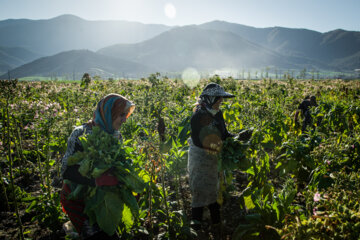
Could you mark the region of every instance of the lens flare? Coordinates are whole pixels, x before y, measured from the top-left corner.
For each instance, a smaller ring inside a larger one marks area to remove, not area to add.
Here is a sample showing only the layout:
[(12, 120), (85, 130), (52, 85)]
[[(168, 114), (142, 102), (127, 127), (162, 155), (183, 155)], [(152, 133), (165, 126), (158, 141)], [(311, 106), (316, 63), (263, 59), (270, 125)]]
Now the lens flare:
[(164, 7), (164, 11), (166, 16), (171, 19), (175, 18), (176, 16), (176, 10), (175, 6), (171, 3), (167, 3)]
[(188, 87), (193, 88), (199, 83), (200, 79), (200, 75), (196, 69), (192, 68), (188, 68), (184, 70), (182, 74), (182, 79), (183, 81)]

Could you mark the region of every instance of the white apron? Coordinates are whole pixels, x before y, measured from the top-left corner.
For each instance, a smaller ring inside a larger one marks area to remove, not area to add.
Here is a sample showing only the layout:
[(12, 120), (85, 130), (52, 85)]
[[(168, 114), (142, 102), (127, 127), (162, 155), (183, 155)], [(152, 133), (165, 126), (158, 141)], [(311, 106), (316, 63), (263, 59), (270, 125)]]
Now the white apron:
[(188, 139), (189, 146), (188, 163), (189, 180), (190, 190), (192, 197), (191, 207), (203, 207), (216, 202), (218, 194), (218, 155), (216, 154), (209, 153), (209, 151), (198, 147), (194, 145), (191, 139)]

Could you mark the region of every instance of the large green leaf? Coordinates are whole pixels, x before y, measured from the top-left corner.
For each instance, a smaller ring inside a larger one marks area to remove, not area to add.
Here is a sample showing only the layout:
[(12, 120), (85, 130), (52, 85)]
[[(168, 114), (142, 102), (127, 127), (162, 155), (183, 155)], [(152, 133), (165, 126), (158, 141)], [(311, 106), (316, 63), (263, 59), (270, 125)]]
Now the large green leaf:
[(128, 188), (137, 193), (141, 193), (143, 192), (145, 187), (145, 183), (143, 181), (139, 176), (134, 173), (127, 170), (120, 166), (118, 166), (116, 167), (117, 171), (114, 172), (115, 176), (128, 187)]
[(123, 202), (130, 208), (132, 215), (134, 215), (134, 217), (138, 217), (139, 213), (139, 208), (137, 202), (135, 198), (130, 190), (124, 188), (120, 188), (119, 191), (119, 193)]
[(84, 213), (88, 215), (89, 216), (90, 224), (92, 224), (96, 223), (96, 215), (95, 211), (98, 207), (99, 205), (103, 203), (105, 194), (105, 191), (104, 191), (98, 187), (97, 188), (92, 190), (92, 192), (96, 192), (91, 196), (87, 196), (89, 197), (85, 200), (85, 204)]
[(115, 192), (107, 191), (104, 196), (103, 201), (95, 210), (97, 223), (98, 223), (99, 227), (110, 236), (114, 234), (118, 225), (119, 225), (122, 219), (122, 213), (124, 206), (123, 202), (119, 195)]
[(259, 239), (259, 231), (255, 224), (239, 224), (235, 230), (233, 235), (232, 238), (234, 240), (246, 240)]
[(70, 193), (68, 197), (69, 200), (84, 199), (85, 195), (87, 191), (87, 187), (86, 185), (78, 184), (75, 189), (75, 190)]
[(255, 206), (251, 198), (251, 195), (247, 195), (249, 196), (244, 196), (244, 198), (245, 206), (248, 208), (246, 209), (251, 209), (255, 208)]
[(88, 158), (84, 158), (86, 159), (82, 160), (80, 166), (78, 170), (81, 175), (83, 176), (87, 176), (89, 172), (91, 169), (92, 164), (92, 160)]
[(127, 230), (131, 229), (131, 227), (132, 227), (134, 223), (133, 216), (131, 209), (125, 205), (124, 206), (122, 214), (122, 222), (125, 226)]

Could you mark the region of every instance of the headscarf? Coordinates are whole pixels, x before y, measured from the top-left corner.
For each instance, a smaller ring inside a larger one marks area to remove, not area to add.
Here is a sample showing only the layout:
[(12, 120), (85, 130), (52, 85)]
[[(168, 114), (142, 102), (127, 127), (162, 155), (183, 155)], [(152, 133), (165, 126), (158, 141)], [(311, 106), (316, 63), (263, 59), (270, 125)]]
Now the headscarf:
[(112, 93), (108, 95), (103, 98), (98, 102), (96, 110), (94, 112), (93, 121), (92, 121), (95, 125), (99, 126), (106, 132), (114, 135), (115, 131), (112, 126), (113, 121), (118, 114), (127, 113), (126, 119), (131, 115), (134, 110), (135, 106), (133, 103), (121, 95)]
[(204, 89), (201, 94), (197, 103), (197, 105), (204, 107), (207, 111), (213, 115), (216, 115), (219, 111), (220, 110), (213, 109), (213, 105), (222, 97), (223, 98), (231, 98), (235, 96), (225, 91), (223, 87), (216, 83), (209, 83)]
[(213, 115), (216, 115), (219, 110), (213, 109), (212, 106), (222, 97), (216, 96), (211, 96), (203, 95), (205, 96), (200, 96), (197, 103), (196, 104), (203, 107), (209, 112)]

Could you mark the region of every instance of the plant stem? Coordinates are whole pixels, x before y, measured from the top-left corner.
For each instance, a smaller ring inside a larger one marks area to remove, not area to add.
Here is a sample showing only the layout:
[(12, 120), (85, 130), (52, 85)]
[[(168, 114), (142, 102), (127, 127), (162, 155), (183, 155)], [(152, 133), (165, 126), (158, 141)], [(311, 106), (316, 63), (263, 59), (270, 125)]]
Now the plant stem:
[(3, 128), (2, 135), (2, 141), (4, 144), (6, 133), (5, 125), (6, 127), (5, 120), (6, 122), (5, 117), (5, 113), (6, 109), (5, 108), (1, 109), (3, 110), (2, 113), (2, 130)]
[(24, 164), (30, 164), (32, 168), (32, 173), (34, 173), (35, 169), (35, 165), (30, 161), (27, 160), (23, 153), (23, 143), (21, 134), (20, 129), (22, 129), (22, 124), (21, 119), (19, 125), (17, 125), (17, 132), (16, 130), (18, 140), (19, 140), (20, 153), (21, 159)]
[(179, 208), (181, 207), (180, 204), (180, 192), (179, 194), (180, 190), (180, 183), (181, 185), (180, 180), (180, 175), (178, 174), (176, 174), (176, 186), (177, 184), (176, 189), (176, 195), (177, 203)]
[(44, 187), (45, 185), (45, 184), (43, 176), (43, 172), (40, 159), (39, 153), (38, 138), (38, 133), (36, 129), (35, 134), (35, 143), (37, 154), (37, 159), (39, 171), (39, 175), (41, 180), (41, 183)]
[(6, 202), (7, 210), (10, 211), (10, 207), (9, 205), (8, 198), (5, 185), (4, 182), (1, 170), (0, 171), (0, 178), (2, 187)]
[(163, 165), (161, 171), (162, 184), (163, 198), (165, 206), (166, 211), (166, 215), (168, 223), (168, 229), (170, 240), (171, 238), (172, 233), (171, 228), (171, 224), (169, 212), (167, 198), (165, 185), (165, 181), (164, 174), (165, 164), (163, 163), (162, 154), (159, 156), (161, 157), (161, 161)]
[[(149, 215), (150, 231), (150, 239), (153, 239), (153, 235), (154, 235), (153, 231), (152, 214), (152, 183), (154, 179), (153, 169), (151, 166), (151, 173), (149, 187)], [(148, 153), (148, 149), (147, 147), (145, 148), (147, 159), (150, 159)]]
[(20, 217), (18, 208), (16, 195), (15, 191), (13, 175), (13, 171), (12, 167), (13, 165), (11, 153), (11, 147), (10, 128), (10, 124), (9, 113), (8, 109), (9, 105), (8, 99), (7, 98), (6, 107), (7, 122), (8, 138), (8, 155), (7, 157), (9, 162), (10, 178), (10, 182), (12, 190), (13, 195), (14, 197), (14, 201), (15, 211), (17, 219), (19, 225), (20, 237), (22, 240), (24, 239), (22, 222)]
[(17, 158), (19, 158), (21, 163), (20, 164), (19, 169), (20, 167), (20, 175), (22, 175), (24, 173), (23, 168), (25, 164), (24, 159), (22, 152), (21, 141), (19, 134), (18, 128), (17, 125), (15, 118), (12, 120), (14, 121), (14, 125), (16, 129), (13, 129), (14, 141), (16, 153)]
[(47, 129), (47, 136), (46, 153), (46, 163), (45, 168), (47, 191), (48, 189), (48, 194), (49, 200), (51, 197), (51, 190), (50, 175), (50, 170), (49, 172), (50, 165), (50, 161), (49, 163), (50, 157), (50, 136), (49, 129)]
[(149, 214), (150, 230), (150, 236), (152, 240), (153, 236), (153, 231), (152, 214), (152, 188), (151, 184), (152, 186), (152, 181), (153, 179), (151, 175), (151, 180), (149, 184)]

